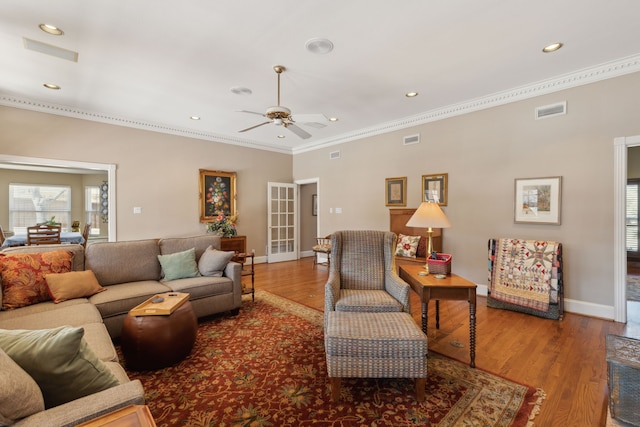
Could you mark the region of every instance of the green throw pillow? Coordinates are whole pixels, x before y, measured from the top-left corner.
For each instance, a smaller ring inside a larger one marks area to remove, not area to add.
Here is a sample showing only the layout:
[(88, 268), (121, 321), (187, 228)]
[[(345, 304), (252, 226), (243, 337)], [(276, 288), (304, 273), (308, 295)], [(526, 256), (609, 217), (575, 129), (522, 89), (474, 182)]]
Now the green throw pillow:
[(35, 380), (42, 392), (46, 409), (119, 385), (118, 380), (109, 369), (91, 350), (84, 339), (84, 329), (67, 326), (43, 330), (0, 330), (0, 347), (25, 371)]
[(187, 278), (199, 276), (198, 266), (195, 257), (195, 247), (188, 250), (171, 254), (163, 255), (158, 255), (158, 259), (162, 267), (165, 281), (169, 281), (182, 278)]

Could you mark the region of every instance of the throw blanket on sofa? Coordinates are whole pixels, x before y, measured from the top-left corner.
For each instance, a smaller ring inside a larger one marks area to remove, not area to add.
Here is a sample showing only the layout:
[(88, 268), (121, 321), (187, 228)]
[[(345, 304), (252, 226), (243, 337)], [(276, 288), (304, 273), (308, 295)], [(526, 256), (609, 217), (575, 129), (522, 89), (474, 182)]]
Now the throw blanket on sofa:
[(554, 274), (554, 256), (557, 250), (557, 242), (513, 239), (499, 239), (495, 250), (490, 293), (492, 297), (498, 300), (517, 305), (545, 312), (549, 310), (549, 302), (556, 302), (557, 298), (558, 285), (557, 274)]

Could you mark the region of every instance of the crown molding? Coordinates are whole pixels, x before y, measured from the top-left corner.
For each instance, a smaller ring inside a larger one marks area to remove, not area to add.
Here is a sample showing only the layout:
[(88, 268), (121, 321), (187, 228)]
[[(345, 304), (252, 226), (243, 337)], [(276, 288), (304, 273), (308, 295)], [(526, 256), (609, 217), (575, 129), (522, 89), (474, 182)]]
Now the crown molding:
[(298, 154), (351, 141), (404, 129), (461, 115), (556, 92), (640, 71), (640, 55), (635, 55), (611, 62), (602, 64), (527, 85), (436, 109), (397, 120), (384, 123), (350, 133), (339, 135), (330, 139), (326, 139), (294, 148), (292, 154)]
[(223, 143), (251, 148), (278, 152), (287, 154), (291, 154), (290, 148), (257, 143), (245, 139), (212, 133), (203, 132), (191, 129), (159, 124), (138, 120), (128, 119), (110, 115), (61, 105), (0, 94), (0, 105), (79, 119), (126, 127), (197, 139)]
[(640, 54), (639, 54), (538, 82), (425, 112), (396, 120), (383, 123), (370, 127), (324, 139), (292, 148), (258, 143), (245, 139), (190, 129), (118, 117), (106, 114), (78, 109), (65, 106), (0, 94), (0, 105), (80, 119), (191, 138), (216, 142), (287, 154), (298, 154), (416, 126), (535, 97), (632, 73), (640, 71)]

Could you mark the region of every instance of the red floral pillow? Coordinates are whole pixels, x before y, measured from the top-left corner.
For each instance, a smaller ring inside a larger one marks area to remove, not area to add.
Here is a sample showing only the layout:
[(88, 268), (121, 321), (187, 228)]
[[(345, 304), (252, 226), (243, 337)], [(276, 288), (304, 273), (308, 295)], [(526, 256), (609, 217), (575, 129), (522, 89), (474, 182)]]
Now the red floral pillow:
[(45, 301), (50, 299), (45, 278), (45, 274), (70, 272), (72, 270), (73, 252), (64, 250), (53, 251), (40, 253), (0, 254), (0, 275), (2, 279), (2, 310), (9, 310)]

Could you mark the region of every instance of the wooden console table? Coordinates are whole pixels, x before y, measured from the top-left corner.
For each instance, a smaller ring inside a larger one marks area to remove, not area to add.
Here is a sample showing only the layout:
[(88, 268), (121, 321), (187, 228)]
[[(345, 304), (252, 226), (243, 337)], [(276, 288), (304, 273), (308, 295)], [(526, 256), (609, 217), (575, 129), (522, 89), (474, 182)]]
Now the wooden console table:
[(422, 304), (422, 330), (426, 335), (428, 330), (428, 305), (430, 300), (436, 300), (436, 328), (439, 329), (439, 300), (465, 300), (469, 301), (470, 319), (470, 366), (475, 368), (476, 324), (476, 284), (454, 274), (451, 274), (442, 279), (438, 279), (432, 274), (422, 276), (417, 273), (426, 271), (423, 265), (401, 265), (399, 268), (401, 278), (408, 283), (411, 287), (420, 297)]

